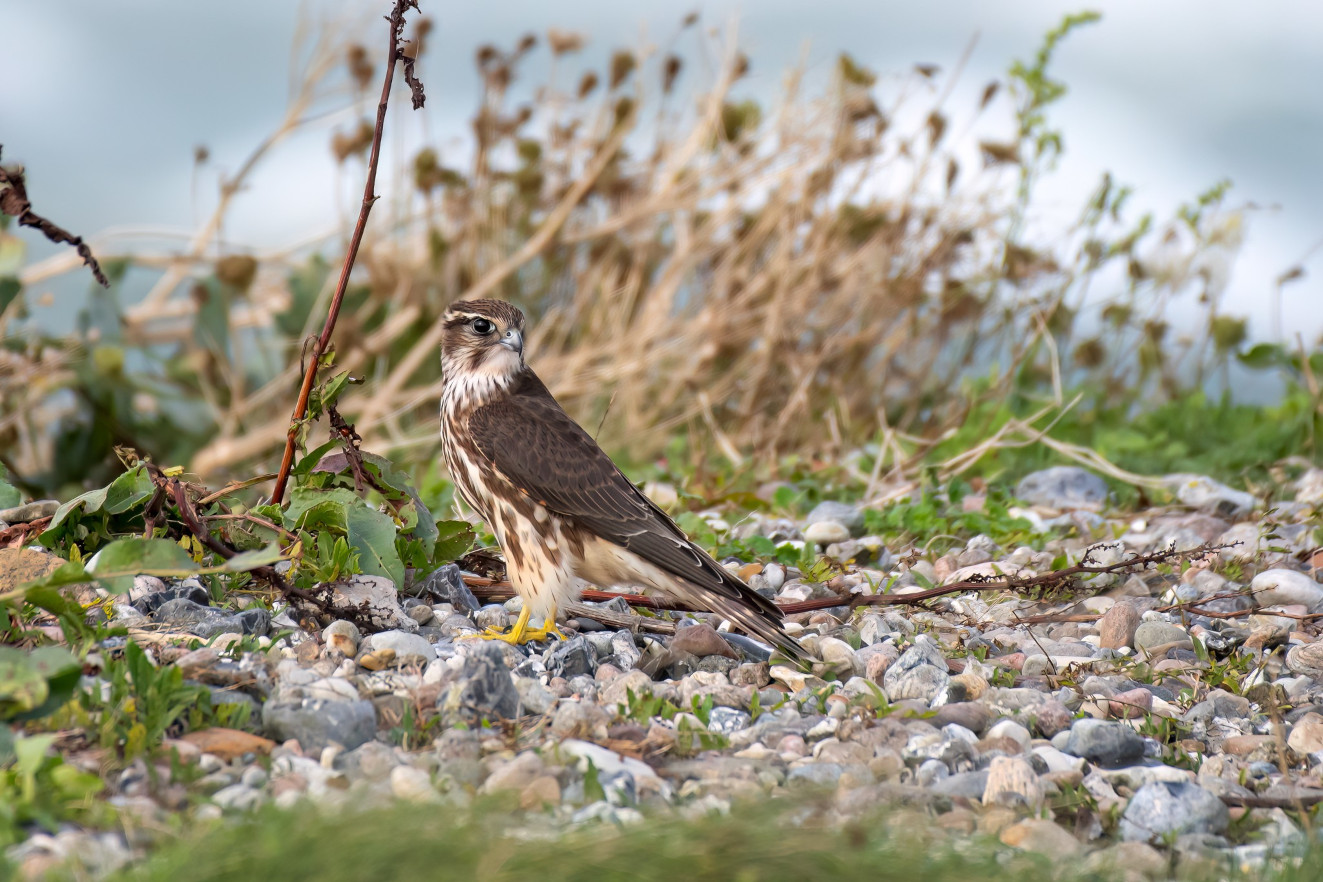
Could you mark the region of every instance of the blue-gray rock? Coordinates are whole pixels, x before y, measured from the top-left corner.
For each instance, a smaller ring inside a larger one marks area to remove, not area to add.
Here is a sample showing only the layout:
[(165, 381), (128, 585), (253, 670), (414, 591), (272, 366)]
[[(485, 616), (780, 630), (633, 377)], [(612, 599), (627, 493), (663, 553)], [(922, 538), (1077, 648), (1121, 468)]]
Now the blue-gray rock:
[(748, 728), (752, 721), (750, 714), (736, 709), (725, 707), (713, 707), (710, 712), (708, 727), (710, 731), (726, 735)]
[(209, 592), (201, 585), (195, 582), (185, 582), (166, 587), (162, 590), (146, 594), (134, 601), (133, 605), (147, 615), (153, 615), (167, 602), (178, 599), (186, 599), (200, 606), (209, 606), (211, 599)]
[(852, 536), (856, 537), (862, 535), (865, 525), (864, 512), (856, 506), (835, 501), (823, 501), (813, 508), (807, 517), (805, 523), (812, 524), (823, 522), (833, 522), (844, 526)]
[(772, 651), (771, 647), (756, 640), (740, 634), (718, 631), (719, 636), (723, 639), (747, 661), (754, 662), (765, 662), (770, 660)]
[(1229, 810), (1218, 797), (1194, 783), (1184, 781), (1180, 782), (1150, 782), (1138, 788), (1121, 818), (1120, 831), (1123, 841), (1144, 841), (1163, 840), (1173, 835), (1196, 834), (1221, 834), (1229, 825)]
[(505, 663), (505, 654), (499, 646), (487, 644), (478, 647), (466, 658), (461, 672), (460, 685), (441, 699), (469, 722), (479, 722), (483, 720), (513, 719), (518, 716), (520, 700), (511, 672)]
[(828, 788), (837, 786), (844, 771), (844, 767), (837, 763), (814, 763), (792, 769), (786, 776), (786, 787), (798, 786), (805, 787)]
[(1103, 479), (1088, 470), (1075, 466), (1057, 466), (1028, 474), (1017, 485), (1015, 496), (1026, 503), (1061, 510), (1098, 508), (1105, 502), (1108, 492), (1107, 486)]
[(933, 781), (928, 789), (935, 794), (953, 797), (963, 797), (969, 799), (981, 799), (986, 788), (989, 775), (989, 769), (976, 770), (978, 771), (961, 772)]
[(560, 676), (568, 680), (579, 675), (594, 675), (598, 665), (596, 650), (586, 637), (580, 636), (553, 645), (548, 651), (545, 657), (545, 663), (549, 675), (553, 677)]
[(1106, 766), (1135, 761), (1143, 757), (1145, 750), (1145, 740), (1129, 726), (1118, 721), (1105, 721), (1088, 718), (1077, 721), (1072, 725), (1063, 752)]
[(300, 701), (267, 703), (263, 708), (262, 719), (266, 734), (278, 742), (296, 738), (303, 750), (314, 755), (331, 744), (339, 744), (348, 749), (353, 749), (373, 739), (376, 733), (376, 716), (372, 702), (364, 700), (345, 701), (318, 699), (307, 699)]
[(425, 663), (437, 657), (435, 647), (422, 636), (398, 630), (389, 630), (372, 635), (364, 641), (363, 648), (368, 648), (370, 640), (370, 650), (392, 649), (395, 653), (396, 664), (410, 664)]
[(163, 603), (157, 610), (154, 618), (159, 623), (183, 629), (202, 638), (210, 638), (223, 633), (248, 634), (265, 634), (270, 617), (266, 610), (258, 609), (247, 610), (241, 613), (228, 613), (223, 610), (202, 605), (186, 598), (177, 598)]
[(442, 601), (451, 603), (456, 610), (463, 612), (474, 612), (481, 608), (481, 604), (468, 586), (464, 583), (461, 570), (458, 565), (452, 563), (441, 566), (426, 577), (421, 584), (421, 592)]

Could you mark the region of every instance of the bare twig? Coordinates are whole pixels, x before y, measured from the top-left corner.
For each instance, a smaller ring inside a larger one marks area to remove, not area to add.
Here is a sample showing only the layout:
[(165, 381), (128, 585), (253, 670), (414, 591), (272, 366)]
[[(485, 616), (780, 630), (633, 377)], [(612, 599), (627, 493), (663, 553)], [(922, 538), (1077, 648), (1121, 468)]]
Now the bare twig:
[(10, 170), (0, 167), (0, 185), (5, 185), (0, 191), (0, 213), (15, 217), (19, 225), (33, 227), (43, 234), (50, 241), (57, 244), (67, 244), (74, 247), (102, 287), (110, 288), (109, 281), (85, 241), (34, 212), (26, 193), (24, 175), (21, 170)]
[[(336, 289), (321, 333), (318, 337), (308, 360), (297, 402), (291, 416), (284, 453), (270, 501), (279, 504), (283, 501), (290, 471), (292, 467), (299, 429), (304, 418), (321, 359), (328, 348), (347, 288), (349, 279), (365, 230), (368, 217), (376, 198), (375, 183), (389, 97), (396, 63), (405, 57), (401, 46), (405, 12), (409, 9), (418, 9), (417, 0), (396, 0), (388, 20), (390, 24), (390, 42), (383, 85), (377, 111), (362, 204), (356, 225), (349, 244)], [(408, 58), (405, 62), (405, 76), (412, 91), (414, 109), (421, 107), (424, 99), (422, 86), (413, 74), (413, 60)]]

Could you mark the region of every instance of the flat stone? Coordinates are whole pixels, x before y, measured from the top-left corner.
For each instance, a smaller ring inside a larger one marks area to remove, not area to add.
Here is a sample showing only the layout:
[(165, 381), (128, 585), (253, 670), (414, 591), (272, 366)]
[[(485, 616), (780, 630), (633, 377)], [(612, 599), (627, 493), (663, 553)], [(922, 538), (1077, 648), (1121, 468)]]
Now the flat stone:
[(698, 657), (716, 655), (739, 660), (739, 656), (711, 625), (704, 623), (699, 623), (678, 629), (670, 644), (672, 649), (687, 652)]
[(1153, 782), (1144, 785), (1135, 792), (1121, 818), (1120, 833), (1123, 840), (1145, 842), (1160, 841), (1170, 837), (1193, 833), (1221, 834), (1227, 829), (1230, 819), (1228, 809), (1217, 796), (1191, 782)]
[(1107, 703), (1109, 714), (1113, 717), (1119, 719), (1134, 719), (1144, 716), (1152, 710), (1154, 696), (1149, 690), (1142, 688), (1138, 688), (1118, 693), (1110, 698)]
[(221, 727), (215, 727), (187, 733), (179, 738), (206, 753), (212, 754), (228, 762), (250, 754), (268, 755), (275, 745), (274, 741), (243, 731)]
[(1323, 680), (1323, 641), (1293, 646), (1288, 652), (1286, 658), (1287, 667), (1294, 673), (1316, 680)]
[(370, 622), (378, 629), (396, 629), (412, 632), (417, 631), (419, 624), (408, 616), (401, 606), (396, 586), (390, 579), (380, 576), (360, 574), (353, 576), (348, 582), (332, 584), (332, 603), (337, 607), (354, 609), (365, 608)]
[(1287, 741), (1288, 746), (1293, 750), (1302, 755), (1315, 753), (1323, 750), (1323, 716), (1310, 711), (1294, 723)]
[(1261, 572), (1251, 580), (1249, 588), (1257, 604), (1265, 606), (1301, 604), (1312, 612), (1316, 612), (1323, 607), (1323, 586), (1305, 574), (1289, 569), (1276, 568)]
[(373, 704), (366, 700), (331, 700), (318, 698), (291, 702), (273, 701), (263, 706), (262, 718), (264, 730), (276, 741), (297, 740), (305, 752), (317, 753), (334, 743), (348, 749), (352, 749), (373, 739), (376, 733), (376, 714)]
[(865, 528), (865, 517), (862, 509), (854, 505), (828, 500), (820, 503), (813, 508), (808, 515), (805, 522), (811, 524), (826, 521), (835, 522), (846, 527), (852, 536), (861, 536)]
[(1187, 632), (1178, 626), (1160, 621), (1145, 621), (1138, 626), (1134, 635), (1133, 642), (1135, 648), (1145, 652), (1155, 650), (1160, 647), (1175, 644), (1177, 648), (1192, 648), (1193, 644)]
[(815, 523), (811, 523), (804, 529), (803, 534), (806, 541), (822, 546), (844, 542), (852, 538), (848, 526), (832, 521), (822, 521)]
[(516, 718), (519, 711), (519, 696), (513, 681), (513, 677), (504, 660), (505, 656), (502, 647), (485, 644), (475, 648), (465, 659), (459, 682), (453, 684), (440, 701), (443, 710), (456, 713), (463, 719), (471, 723)]
[(1030, 818), (1011, 825), (1002, 830), (999, 837), (1004, 844), (1022, 850), (1046, 855), (1054, 859), (1073, 857), (1081, 851), (1082, 847), (1079, 841), (1067, 831), (1053, 822), (1041, 819)]
[(545, 657), (545, 662), (548, 674), (553, 677), (563, 677), (568, 680), (580, 675), (593, 676), (597, 667), (597, 653), (586, 637), (580, 636), (554, 644), (548, 651)]
[(1057, 466), (1027, 474), (1016, 486), (1015, 496), (1026, 503), (1058, 510), (1095, 510), (1101, 508), (1108, 495), (1108, 489), (1104, 480), (1088, 470), (1075, 466)]
[(398, 765), (391, 769), (389, 775), (392, 795), (399, 799), (409, 802), (421, 804), (434, 804), (440, 802), (440, 796), (433, 784), (427, 771), (407, 765)]
[(1144, 740), (1130, 726), (1119, 722), (1090, 719), (1082, 719), (1075, 722), (1069, 731), (1069, 737), (1064, 748), (1065, 752), (1102, 765), (1113, 765), (1142, 758), (1144, 751)]
[(424, 638), (416, 634), (398, 630), (388, 630), (371, 635), (368, 639), (373, 650), (389, 649), (395, 651), (395, 664), (424, 664), (436, 657), (436, 648)]

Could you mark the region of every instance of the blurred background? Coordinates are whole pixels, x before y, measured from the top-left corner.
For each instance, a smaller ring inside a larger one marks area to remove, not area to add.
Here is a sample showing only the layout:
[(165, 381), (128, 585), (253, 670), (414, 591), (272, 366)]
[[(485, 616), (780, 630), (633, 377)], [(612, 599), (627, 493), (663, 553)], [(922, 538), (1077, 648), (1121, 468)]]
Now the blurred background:
[[(429, 100), (415, 113), (399, 78), (387, 121), (376, 205), (336, 335), (337, 364), (365, 380), (341, 401), (370, 448), (429, 470), (436, 457), (437, 315), (457, 296), (504, 296), (530, 313), (530, 360), (570, 410), (630, 463), (700, 463), (713, 454), (740, 465), (850, 456), (874, 476), (1014, 426), (1097, 448), (1138, 468), (1154, 437), (1134, 434), (1134, 417), (1167, 408), (1163, 431), (1210, 437), (1207, 422), (1243, 419), (1239, 403), (1274, 405), (1290, 431), (1268, 453), (1313, 455), (1323, 310), (1317, 280), (1323, 253), (1323, 110), (1314, 94), (1323, 77), (1323, 9), (1311, 4), (1113, 3), (1100, 18), (1065, 3), (707, 2), (442, 4), (426, 1), (407, 29)], [(359, 203), (386, 45), (385, 2), (74, 3), (11, 5), (0, 63), (0, 140), (5, 164), (23, 164), (35, 210), (89, 240), (114, 279), (110, 291), (94, 289), (75, 255), (11, 225), (0, 236), (0, 463), (31, 492), (50, 496), (105, 482), (120, 444), (216, 479), (273, 467), (297, 392), (300, 346), (321, 324)]]

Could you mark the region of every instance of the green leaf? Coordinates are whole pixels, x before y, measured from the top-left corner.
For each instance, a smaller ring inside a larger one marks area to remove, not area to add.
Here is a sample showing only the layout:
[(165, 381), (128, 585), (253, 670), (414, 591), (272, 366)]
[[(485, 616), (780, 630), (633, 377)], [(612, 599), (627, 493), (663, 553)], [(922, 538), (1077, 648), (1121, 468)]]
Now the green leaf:
[(460, 520), (451, 520), (437, 522), (438, 535), (432, 553), (433, 559), (437, 561), (453, 561), (469, 551), (473, 544), (475, 537), (471, 526), (468, 522)]
[(340, 444), (340, 440), (333, 440), (325, 443), (304, 455), (296, 464), (292, 470), (292, 474), (296, 476), (302, 476), (311, 472), (318, 464), (325, 455)]
[(39, 719), (53, 713), (70, 700), (78, 685), (82, 672), (82, 663), (64, 647), (46, 646), (33, 650), (29, 657), (29, 663), (47, 682), (48, 694), (44, 702), (28, 711), (15, 716), (15, 720)]
[(0, 479), (0, 509), (14, 507), (22, 504), (22, 494), (17, 488)]
[(128, 538), (118, 540), (107, 545), (96, 556), (95, 568), (92, 572), (97, 581), (110, 592), (117, 594), (125, 593), (132, 588), (134, 576), (142, 574), (177, 577), (188, 576), (198, 571), (199, 567), (181, 546), (171, 540), (157, 539)]
[(224, 569), (231, 572), (246, 572), (260, 567), (273, 565), (283, 559), (282, 549), (277, 544), (272, 544), (267, 547), (239, 554), (225, 562)]
[[(289, 503), (284, 513), (284, 526), (290, 530), (302, 529), (306, 520), (304, 516), (307, 511), (315, 506), (332, 506), (322, 510), (321, 518), (331, 511), (344, 511), (351, 507), (365, 504), (352, 490), (345, 488), (335, 488), (323, 490), (310, 488), (296, 488), (291, 494)], [(342, 514), (339, 519), (343, 529), (344, 518)]]
[(138, 465), (119, 476), (107, 487), (102, 509), (109, 514), (119, 514), (129, 510), (150, 498), (156, 490), (144, 465)]
[(45, 532), (50, 533), (60, 526), (71, 513), (78, 510), (88, 513), (93, 513), (101, 510), (106, 500), (109, 487), (106, 487), (84, 493), (62, 504), (56, 511)]
[(22, 290), (22, 286), (18, 279), (12, 276), (0, 277), (0, 316), (2, 316), (7, 308), (17, 297)]
[(387, 515), (369, 508), (364, 505), (347, 508), (347, 538), (349, 543), (359, 554), (360, 568), (363, 573), (388, 577), (398, 586), (404, 583), (404, 569), (395, 544), (397, 532), (395, 522)]
[(1237, 355), (1237, 359), (1246, 367), (1257, 370), (1290, 364), (1290, 359), (1285, 350), (1280, 344), (1258, 343), (1248, 350)]

